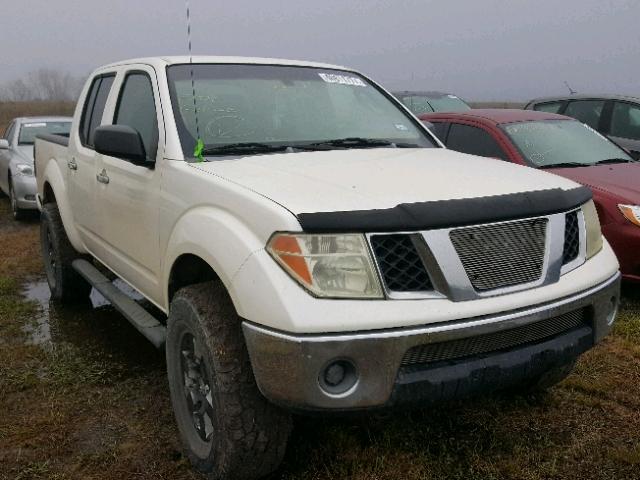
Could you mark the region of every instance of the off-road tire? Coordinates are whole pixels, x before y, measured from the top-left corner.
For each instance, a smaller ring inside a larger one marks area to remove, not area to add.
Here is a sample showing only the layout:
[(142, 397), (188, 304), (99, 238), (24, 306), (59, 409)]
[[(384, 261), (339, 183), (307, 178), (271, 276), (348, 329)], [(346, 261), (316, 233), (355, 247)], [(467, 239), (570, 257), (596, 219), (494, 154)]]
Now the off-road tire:
[[(223, 285), (218, 280), (184, 287), (177, 292), (170, 305), (166, 346), (168, 378), (174, 412), (185, 453), (195, 468), (212, 479), (220, 480), (261, 478), (277, 469), (283, 458), (291, 428), (291, 416), (267, 401), (260, 393), (256, 384), (241, 327), (241, 321)], [(185, 346), (193, 342), (194, 348), (201, 356), (197, 363), (199, 372), (205, 372), (206, 381), (200, 384), (199, 392), (211, 392), (209, 406), (201, 400), (195, 403), (207, 409), (213, 433), (204, 435), (195, 426), (194, 403), (186, 378), (196, 378), (184, 373), (184, 365), (195, 365), (186, 360)]]
[(47, 279), (50, 289), (52, 299), (61, 303), (73, 303), (88, 299), (92, 286), (74, 270), (71, 265), (74, 260), (82, 257), (72, 246), (66, 234), (56, 203), (48, 203), (43, 205), (41, 213), (40, 232), (41, 251)]
[(14, 220), (19, 221), (24, 220), (26, 216), (25, 210), (18, 207), (17, 204), (17, 199), (15, 196), (15, 191), (12, 183), (10, 178), (9, 181), (9, 197), (12, 214)]

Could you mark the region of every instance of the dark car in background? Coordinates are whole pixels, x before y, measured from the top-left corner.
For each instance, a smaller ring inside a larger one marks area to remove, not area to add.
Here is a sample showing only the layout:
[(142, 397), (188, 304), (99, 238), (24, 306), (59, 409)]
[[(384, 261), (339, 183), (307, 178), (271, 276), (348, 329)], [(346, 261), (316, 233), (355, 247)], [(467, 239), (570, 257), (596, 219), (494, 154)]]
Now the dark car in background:
[(534, 99), (527, 104), (525, 109), (562, 114), (577, 119), (603, 134), (607, 135), (611, 139), (629, 151), (634, 158), (640, 159), (640, 97), (617, 95), (573, 95), (564, 97), (553, 97)]
[(401, 92), (394, 92), (393, 95), (416, 115), (435, 112), (454, 112), (471, 110), (471, 107), (465, 101), (455, 95), (447, 93), (434, 91), (429, 92), (411, 91), (405, 91)]
[(548, 171), (566, 177), (591, 188), (599, 215), (603, 232), (619, 258), (623, 279), (640, 283), (640, 164), (616, 144), (586, 125), (569, 117), (538, 111), (485, 109), (466, 112), (425, 114), (420, 117), (448, 148), (470, 154), (494, 158)]

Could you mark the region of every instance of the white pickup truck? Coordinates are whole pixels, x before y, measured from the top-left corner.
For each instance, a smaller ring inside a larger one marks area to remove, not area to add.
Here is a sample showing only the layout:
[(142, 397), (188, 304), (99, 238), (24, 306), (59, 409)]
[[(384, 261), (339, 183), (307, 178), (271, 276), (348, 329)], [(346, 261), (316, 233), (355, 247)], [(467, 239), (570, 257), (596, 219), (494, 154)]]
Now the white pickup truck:
[[(502, 389), (547, 387), (567, 376), (577, 358), (607, 335), (615, 319), (619, 295), (618, 262), (602, 235), (590, 191), (568, 180), (544, 172), (449, 151), (407, 110), (380, 86), (356, 71), (329, 65), (268, 59), (205, 57), (171, 57), (125, 61), (100, 68), (88, 80), (77, 105), (70, 137), (42, 136), (36, 142), (37, 201), (42, 214), (41, 241), (48, 280), (54, 300), (73, 301), (87, 297), (92, 286), (103, 293), (150, 341), (165, 349), (172, 402), (185, 451), (196, 468), (216, 478), (255, 478), (273, 471), (282, 459), (291, 425), (290, 412), (359, 410), (408, 403), (420, 405)], [(105, 268), (129, 283), (167, 316), (156, 319), (106, 280)]]

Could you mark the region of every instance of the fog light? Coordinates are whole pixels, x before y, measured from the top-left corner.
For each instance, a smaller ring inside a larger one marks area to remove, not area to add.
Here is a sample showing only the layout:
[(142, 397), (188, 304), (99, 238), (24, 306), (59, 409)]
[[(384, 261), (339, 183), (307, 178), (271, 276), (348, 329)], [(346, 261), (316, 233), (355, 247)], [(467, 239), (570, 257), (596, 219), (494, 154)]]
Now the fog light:
[(338, 395), (346, 393), (356, 385), (358, 378), (356, 367), (351, 361), (343, 359), (338, 360), (333, 360), (322, 369), (319, 376), (319, 382), (322, 389), (327, 393), (333, 395)]

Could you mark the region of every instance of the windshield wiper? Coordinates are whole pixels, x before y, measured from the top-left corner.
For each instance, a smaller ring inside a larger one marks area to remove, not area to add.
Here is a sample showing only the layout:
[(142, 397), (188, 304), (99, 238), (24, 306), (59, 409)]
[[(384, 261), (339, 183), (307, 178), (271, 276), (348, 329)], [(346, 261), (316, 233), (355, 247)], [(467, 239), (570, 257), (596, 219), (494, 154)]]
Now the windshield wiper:
[(307, 144), (303, 147), (332, 147), (355, 148), (366, 148), (383, 147), (387, 146), (396, 147), (396, 144), (388, 140), (364, 138), (360, 137), (347, 137), (349, 138), (335, 139)]
[(236, 143), (226, 144), (218, 146), (205, 148), (202, 152), (203, 156), (227, 155), (236, 153), (243, 154), (248, 154), (246, 153), (254, 154), (284, 151), (292, 147), (285, 145), (270, 144), (254, 142), (245, 142), (243, 143)]
[(635, 163), (635, 161), (630, 159), (624, 158), (609, 158), (611, 159), (606, 159), (596, 162), (596, 165), (610, 164), (621, 163)]
[(577, 162), (561, 162), (563, 163), (550, 164), (546, 165), (542, 165), (538, 167), (539, 169), (556, 168), (567, 168), (584, 167), (589, 165)]

